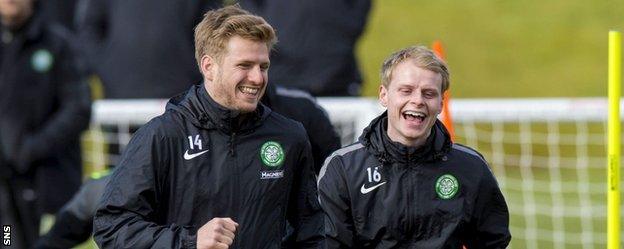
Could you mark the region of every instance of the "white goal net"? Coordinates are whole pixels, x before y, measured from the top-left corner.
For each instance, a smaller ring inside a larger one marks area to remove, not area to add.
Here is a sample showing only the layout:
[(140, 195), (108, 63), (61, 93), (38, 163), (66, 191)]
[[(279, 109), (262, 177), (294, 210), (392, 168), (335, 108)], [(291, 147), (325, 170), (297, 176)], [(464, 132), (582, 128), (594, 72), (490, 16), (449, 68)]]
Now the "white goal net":
[[(450, 105), (456, 136), (456, 142), (475, 148), (485, 156), (496, 176), (510, 208), (510, 226), (513, 238), (510, 248), (606, 248), (606, 133), (607, 99), (589, 98), (573, 99), (489, 99), (453, 100)], [(164, 112), (165, 100), (109, 100), (95, 102), (92, 129), (84, 136), (85, 162), (86, 168), (102, 169), (108, 164), (114, 164), (119, 156), (117, 150), (123, 149), (130, 139), (133, 128)], [(344, 144), (354, 141), (373, 118), (382, 111), (376, 100), (360, 98), (319, 98), (319, 104), (326, 108), (332, 121), (341, 135)], [(111, 145), (119, 149), (110, 149)]]

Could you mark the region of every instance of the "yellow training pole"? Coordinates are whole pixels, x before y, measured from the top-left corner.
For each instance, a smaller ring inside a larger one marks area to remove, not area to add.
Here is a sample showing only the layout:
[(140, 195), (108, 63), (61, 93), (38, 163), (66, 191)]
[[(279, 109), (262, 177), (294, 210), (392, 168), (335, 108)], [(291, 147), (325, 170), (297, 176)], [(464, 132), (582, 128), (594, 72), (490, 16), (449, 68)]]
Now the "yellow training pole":
[(609, 66), (608, 77), (608, 100), (609, 106), (608, 129), (608, 209), (607, 230), (608, 236), (607, 249), (619, 249), (620, 241), (620, 174), (620, 142), (621, 138), (620, 129), (620, 105), (622, 57), (621, 50), (622, 40), (621, 33), (616, 31), (609, 31), (609, 49), (608, 62)]

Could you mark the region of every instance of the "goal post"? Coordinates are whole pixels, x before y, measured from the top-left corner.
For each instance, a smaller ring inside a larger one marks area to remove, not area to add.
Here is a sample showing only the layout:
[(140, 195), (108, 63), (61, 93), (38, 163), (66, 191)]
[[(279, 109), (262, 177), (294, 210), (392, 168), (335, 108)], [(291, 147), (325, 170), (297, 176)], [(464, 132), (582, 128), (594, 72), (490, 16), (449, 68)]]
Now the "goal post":
[(616, 31), (609, 31), (608, 60), (608, 96), (609, 106), (608, 129), (608, 167), (607, 171), (608, 193), (608, 249), (616, 249), (620, 248), (620, 182), (621, 132), (620, 105), (621, 87), (622, 53), (621, 49), (622, 43), (621, 33)]

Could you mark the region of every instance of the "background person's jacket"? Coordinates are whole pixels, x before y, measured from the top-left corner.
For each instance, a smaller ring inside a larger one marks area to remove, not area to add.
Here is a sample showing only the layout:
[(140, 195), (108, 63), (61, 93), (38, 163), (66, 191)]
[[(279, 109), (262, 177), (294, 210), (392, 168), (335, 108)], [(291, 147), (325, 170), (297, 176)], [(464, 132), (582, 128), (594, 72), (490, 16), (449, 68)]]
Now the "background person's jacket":
[(359, 142), (341, 149), (330, 156), (321, 170), (318, 183), (320, 204), (325, 212), (325, 232), (327, 248), (459, 248), (463, 245), (470, 249), (505, 248), (510, 240), (508, 208), (494, 177), (483, 157), (472, 149), (451, 142), (448, 132), (438, 120), (424, 146), (418, 149), (391, 141), (387, 135), (387, 112), (372, 121), (360, 138)]
[(262, 99), (262, 103), (266, 105), (276, 112), (286, 117), (302, 123), (306, 131), (311, 144), (314, 163), (315, 172), (318, 173), (325, 159), (334, 151), (341, 147), (341, 141), (332, 124), (326, 111), (317, 103), (315, 98), (307, 92), (296, 89), (290, 89), (273, 84), (269, 84)]
[(193, 32), (195, 25), (199, 23), (206, 11), (219, 6), (221, 1), (213, 0), (94, 0), (79, 0), (76, 29), (79, 35), (81, 43), (92, 68), (101, 78), (104, 88), (104, 97), (112, 99), (145, 98), (168, 98), (183, 92), (193, 84), (202, 81), (194, 55), (194, 43)]
[(234, 242), (230, 248), (280, 248), (287, 221), (293, 226), (298, 248), (318, 248), (322, 235), (323, 218), (316, 196), (315, 178), (309, 143), (302, 125), (273, 112), (261, 103), (255, 113), (244, 115), (225, 109), (212, 100), (202, 85), (195, 85), (185, 94), (175, 97), (169, 102), (165, 113), (149, 122), (136, 133), (126, 149), (121, 162), (115, 169), (102, 197), (94, 222), (94, 237), (101, 248), (194, 248), (198, 229), (214, 217), (230, 217), (239, 224)]
[(51, 249), (55, 248), (62, 249), (75, 247), (89, 239), (92, 235), (93, 217), (95, 214), (98, 201), (102, 195), (104, 189), (110, 178), (108, 172), (103, 175), (92, 177), (81, 186), (79, 190), (66, 205), (63, 206), (60, 211), (56, 214), (54, 224), (50, 230), (46, 234), (39, 238), (35, 244), (34, 248), (41, 249)]
[(371, 6), (371, 0), (325, 0), (303, 1), (279, 0), (238, 0), (242, 7), (254, 14), (262, 16), (276, 30), (279, 41), (271, 54), (271, 68), (269, 72), (269, 79), (285, 86), (304, 90), (316, 96), (332, 96), (359, 95), (362, 79), (355, 55), (355, 45), (359, 37), (363, 33)]
[(76, 57), (76, 49), (71, 43), (71, 34), (61, 26), (48, 25), (36, 11), (28, 22), (18, 30), (10, 30), (4, 27), (0, 29), (3, 38), (0, 47), (0, 140), (0, 162), (0, 178), (5, 178), (14, 189), (27, 188), (32, 190), (41, 212), (54, 213), (73, 195), (80, 185), (81, 175), (80, 133), (87, 128), (90, 119), (91, 109), (90, 90), (85, 78), (84, 64)]

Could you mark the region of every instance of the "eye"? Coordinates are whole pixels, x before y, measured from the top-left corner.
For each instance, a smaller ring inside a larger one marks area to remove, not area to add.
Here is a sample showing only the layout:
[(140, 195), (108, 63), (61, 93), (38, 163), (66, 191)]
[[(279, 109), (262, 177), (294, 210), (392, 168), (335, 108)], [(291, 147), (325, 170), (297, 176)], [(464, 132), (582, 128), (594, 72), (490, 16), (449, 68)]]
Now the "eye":
[(242, 69), (250, 69), (252, 67), (251, 64), (247, 63), (241, 63), (236, 66)]
[(267, 71), (269, 69), (269, 65), (268, 64), (264, 64), (260, 66), (260, 69), (263, 71)]
[(439, 94), (435, 91), (425, 91), (423, 95), (424, 95), (425, 98), (436, 98), (438, 95)]
[(404, 94), (402, 95), (407, 95), (411, 93), (412, 91), (411, 89), (405, 88), (401, 88), (400, 90), (399, 88), (399, 93)]

